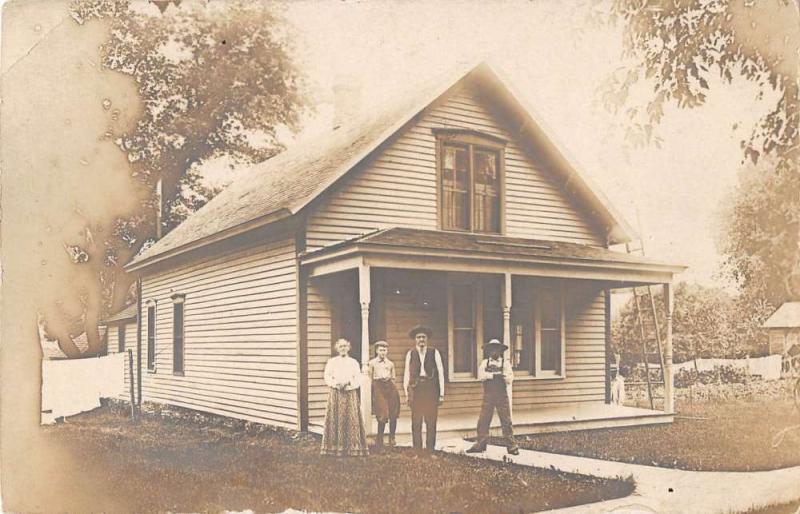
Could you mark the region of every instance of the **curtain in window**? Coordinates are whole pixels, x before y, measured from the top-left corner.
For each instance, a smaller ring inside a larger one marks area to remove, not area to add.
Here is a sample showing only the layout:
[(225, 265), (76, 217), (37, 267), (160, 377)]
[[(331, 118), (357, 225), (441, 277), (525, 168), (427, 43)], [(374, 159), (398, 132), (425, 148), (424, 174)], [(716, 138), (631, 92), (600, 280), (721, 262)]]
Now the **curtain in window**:
[(444, 155), (442, 166), (443, 225), (445, 229), (456, 229), (465, 230), (469, 229), (469, 161), (467, 148), (447, 145), (443, 147)]
[(500, 232), (500, 210), (499, 193), (500, 189), (499, 176), (499, 157), (497, 152), (477, 149), (474, 152), (475, 181), (474, 190), (474, 225), (476, 231), (487, 232)]
[(453, 311), (453, 331), (454, 343), (453, 368), (454, 372), (472, 372), (476, 363), (475, 344), (474, 293), (472, 285), (458, 285), (452, 287)]

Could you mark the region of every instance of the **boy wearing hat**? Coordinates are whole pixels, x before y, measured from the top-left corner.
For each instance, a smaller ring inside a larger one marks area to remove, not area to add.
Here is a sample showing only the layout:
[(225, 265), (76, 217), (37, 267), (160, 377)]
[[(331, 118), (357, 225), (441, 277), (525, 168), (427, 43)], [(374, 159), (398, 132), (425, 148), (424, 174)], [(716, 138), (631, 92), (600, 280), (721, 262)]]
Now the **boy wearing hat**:
[(508, 386), (513, 382), (513, 370), (510, 362), (503, 356), (508, 347), (494, 338), (483, 348), (488, 357), (482, 361), (478, 368), (478, 378), (482, 381), (484, 394), (477, 427), (477, 441), (465, 452), (470, 453), (485, 452), (488, 440), (491, 420), (496, 407), (502, 428), (502, 433), (507, 442), (507, 450), (509, 454), (518, 455), (519, 451), (513, 436), (513, 432), (508, 394)]
[(426, 450), (431, 451), (435, 450), (438, 407), (444, 400), (444, 374), (441, 356), (436, 348), (429, 347), (428, 342), (433, 333), (430, 328), (422, 326), (416, 326), (409, 331), (409, 336), (416, 344), (406, 353), (403, 385), (407, 401), (411, 409), (413, 446), (417, 450), (422, 450), (422, 425), (424, 420), (426, 431)]
[(374, 342), (376, 357), (368, 362), (368, 372), (372, 382), (372, 407), (378, 423), (378, 429), (376, 443), (378, 447), (382, 447), (384, 431), (387, 423), (389, 423), (389, 446), (394, 448), (397, 421), (400, 410), (400, 402), (399, 395), (395, 386), (396, 376), (395, 367), (392, 361), (388, 359), (388, 343), (384, 341)]

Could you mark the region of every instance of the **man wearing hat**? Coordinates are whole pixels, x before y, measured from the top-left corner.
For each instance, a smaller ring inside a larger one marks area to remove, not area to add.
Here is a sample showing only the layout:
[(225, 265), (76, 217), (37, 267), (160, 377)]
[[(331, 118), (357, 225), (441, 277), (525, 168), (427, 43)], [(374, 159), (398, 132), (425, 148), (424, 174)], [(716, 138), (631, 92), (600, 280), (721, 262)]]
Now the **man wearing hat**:
[(397, 421), (400, 409), (400, 402), (399, 395), (395, 386), (396, 376), (394, 363), (388, 357), (388, 343), (384, 341), (377, 341), (374, 345), (376, 357), (368, 362), (369, 376), (372, 382), (372, 408), (378, 424), (376, 444), (379, 448), (383, 446), (383, 436), (387, 421), (389, 425), (389, 446), (394, 448)]
[(513, 382), (513, 371), (510, 363), (504, 356), (504, 352), (509, 348), (496, 339), (492, 339), (484, 347), (484, 352), (488, 357), (482, 361), (478, 368), (478, 379), (482, 381), (484, 394), (477, 427), (477, 441), (467, 450), (467, 453), (476, 453), (485, 451), (488, 442), (491, 419), (496, 408), (502, 427), (502, 433), (507, 442), (507, 450), (509, 454), (518, 455), (519, 451), (513, 436), (513, 432), (508, 394), (508, 386)]
[(441, 356), (438, 350), (428, 346), (429, 340), (432, 335), (432, 330), (424, 326), (416, 326), (409, 331), (409, 337), (415, 342), (415, 346), (407, 352), (405, 360), (404, 379), (403, 384), (407, 402), (411, 408), (413, 445), (415, 449), (422, 449), (422, 424), (424, 419), (426, 429), (426, 449), (432, 452), (435, 448), (436, 438), (436, 428), (439, 404), (443, 402), (444, 396), (444, 374)]

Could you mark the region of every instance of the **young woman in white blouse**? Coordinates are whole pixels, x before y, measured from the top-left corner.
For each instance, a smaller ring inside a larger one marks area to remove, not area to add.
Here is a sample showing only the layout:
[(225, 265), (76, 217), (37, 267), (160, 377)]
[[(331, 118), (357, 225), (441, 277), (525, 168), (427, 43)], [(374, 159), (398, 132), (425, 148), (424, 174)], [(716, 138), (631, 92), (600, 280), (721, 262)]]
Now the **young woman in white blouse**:
[(349, 456), (364, 456), (368, 454), (365, 430), (360, 410), (359, 391), (361, 376), (359, 362), (349, 356), (351, 346), (348, 340), (340, 339), (335, 343), (336, 355), (327, 361), (324, 371), (324, 380), (329, 389), (329, 394), (321, 450), (322, 455)]

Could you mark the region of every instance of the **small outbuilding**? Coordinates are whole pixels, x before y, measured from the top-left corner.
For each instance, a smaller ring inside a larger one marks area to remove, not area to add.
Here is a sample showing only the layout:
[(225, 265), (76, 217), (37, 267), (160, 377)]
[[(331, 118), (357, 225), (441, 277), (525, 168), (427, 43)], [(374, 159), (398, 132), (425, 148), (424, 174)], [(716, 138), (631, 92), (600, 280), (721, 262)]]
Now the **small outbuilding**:
[[(772, 355), (776, 354), (784, 356), (784, 360), (788, 360), (795, 356), (800, 355), (800, 301), (794, 302), (787, 302), (781, 305), (766, 321), (763, 326), (768, 329), (769, 335), (769, 353)], [(784, 371), (790, 371), (790, 366), (784, 365)]]

